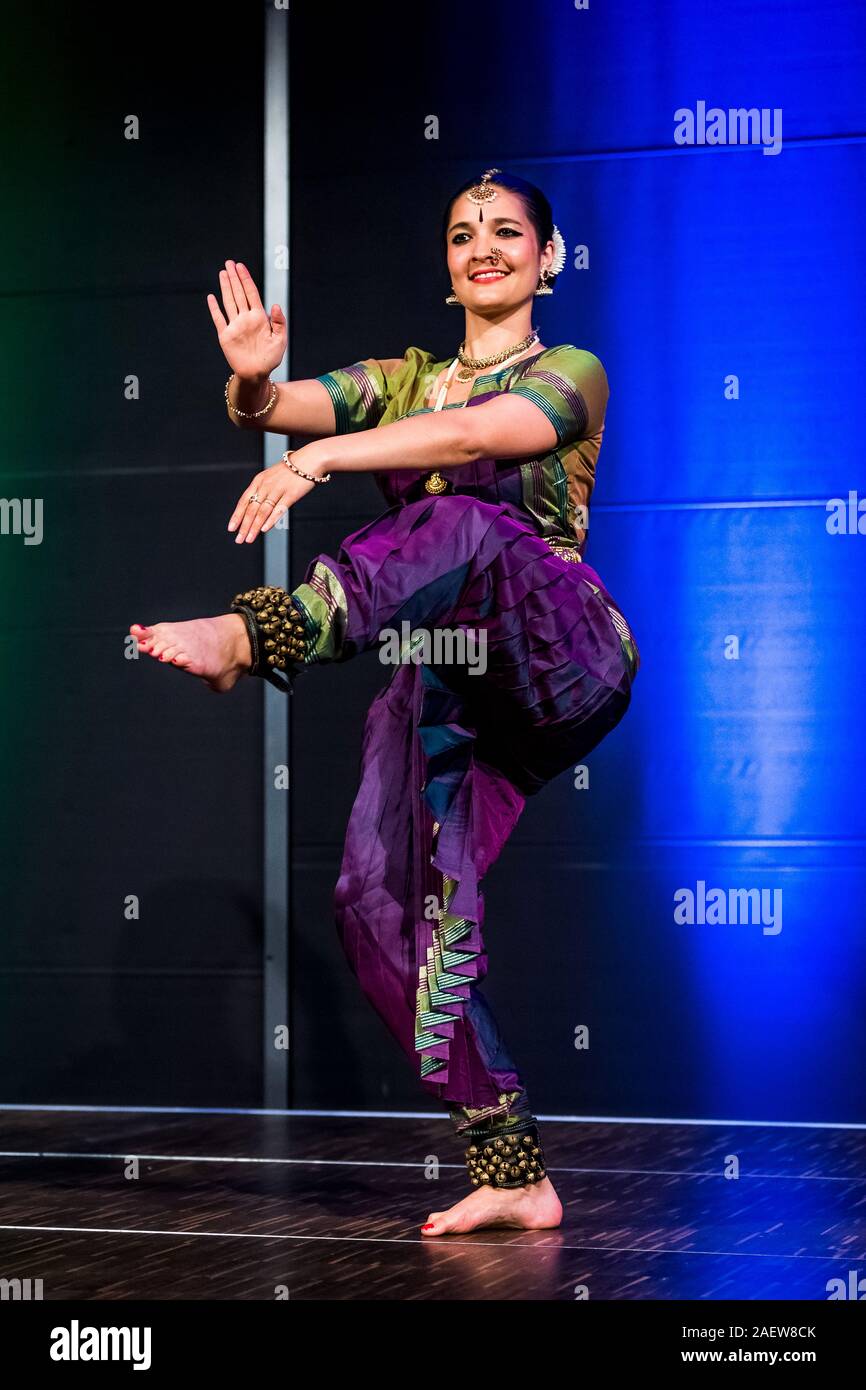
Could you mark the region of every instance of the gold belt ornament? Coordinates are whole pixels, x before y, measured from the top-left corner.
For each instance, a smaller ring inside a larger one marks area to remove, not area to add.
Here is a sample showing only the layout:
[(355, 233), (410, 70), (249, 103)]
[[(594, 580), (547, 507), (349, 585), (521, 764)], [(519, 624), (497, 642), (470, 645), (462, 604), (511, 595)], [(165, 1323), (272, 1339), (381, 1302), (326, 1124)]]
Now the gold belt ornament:
[(582, 562), (582, 558), (576, 547), (571, 547), (563, 544), (555, 538), (546, 538), (548, 545), (554, 554), (569, 562)]
[(440, 472), (434, 470), (425, 480), (425, 488), (429, 493), (436, 494), (442, 493), (447, 487), (447, 480), (443, 478)]

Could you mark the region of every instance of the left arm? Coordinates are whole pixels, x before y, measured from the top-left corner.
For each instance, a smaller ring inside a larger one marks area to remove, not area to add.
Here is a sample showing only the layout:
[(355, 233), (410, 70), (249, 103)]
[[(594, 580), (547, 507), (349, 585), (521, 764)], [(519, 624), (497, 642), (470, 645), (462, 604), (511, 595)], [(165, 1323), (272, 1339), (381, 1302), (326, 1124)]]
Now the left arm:
[(313, 441), (291, 455), (299, 467), (317, 476), (329, 471), (342, 472), (385, 471), (403, 469), (444, 469), (486, 458), (526, 457), (548, 452), (557, 446), (556, 432), (551, 422), (529, 401), (506, 394), (480, 405), (412, 416), (371, 430)]
[[(328, 472), (375, 472), (402, 469), (445, 469), (487, 458), (499, 459), (540, 457), (570, 441), (591, 436), (602, 428), (609, 391), (604, 367), (594, 355), (568, 344), (543, 352), (542, 360), (508, 389), (482, 404), (418, 414), (373, 429), (350, 432), (312, 441), (291, 454), (297, 467), (317, 478)], [(242, 495), (229, 524), (229, 530), (240, 528), (236, 540), (252, 540), (279, 520), (280, 516), (316, 485), (280, 463), (256, 476), (251, 490), (274, 506), (249, 503), (249, 490)]]
[[(447, 469), (480, 459), (541, 456), (557, 446), (557, 433), (552, 423), (531, 401), (506, 393), (480, 405), (413, 416), (370, 430), (313, 440), (290, 454), (294, 464), (317, 478), (329, 472), (374, 472), (401, 469)], [(280, 463), (258, 474), (239, 500), (228, 529), (240, 528), (236, 540), (254, 540), (259, 531), (267, 531), (289, 507), (316, 486)], [(274, 508), (247, 504), (251, 491), (276, 502)]]

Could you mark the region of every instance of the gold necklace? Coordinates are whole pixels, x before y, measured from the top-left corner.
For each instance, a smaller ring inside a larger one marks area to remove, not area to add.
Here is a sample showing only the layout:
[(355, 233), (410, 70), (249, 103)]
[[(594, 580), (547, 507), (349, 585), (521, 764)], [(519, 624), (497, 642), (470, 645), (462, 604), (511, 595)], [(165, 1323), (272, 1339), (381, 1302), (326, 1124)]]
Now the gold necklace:
[[(428, 493), (435, 494), (440, 494), (445, 491), (448, 485), (447, 481), (438, 470), (433, 470), (425, 480), (425, 488)], [(451, 365), (445, 381), (440, 388), (436, 404), (434, 408), (434, 413), (442, 407), (458, 360), (456, 357)], [(537, 340), (538, 336), (537, 330), (533, 330), (526, 340), (515, 349), (511, 351), (511, 356), (518, 357), (532, 341)], [(469, 397), (460, 404), (464, 408), (468, 403)], [(471, 380), (474, 373), (470, 373), (465, 379)], [(461, 375), (458, 371), (456, 379), (461, 379)]]
[(456, 372), (456, 380), (464, 383), (472, 380), (475, 374), (484, 367), (499, 365), (512, 356), (517, 356), (538, 340), (539, 334), (538, 329), (533, 329), (521, 342), (498, 353), (486, 357), (472, 358), (466, 355), (463, 350), (465, 343), (465, 338), (457, 350), (457, 357), (462, 367)]

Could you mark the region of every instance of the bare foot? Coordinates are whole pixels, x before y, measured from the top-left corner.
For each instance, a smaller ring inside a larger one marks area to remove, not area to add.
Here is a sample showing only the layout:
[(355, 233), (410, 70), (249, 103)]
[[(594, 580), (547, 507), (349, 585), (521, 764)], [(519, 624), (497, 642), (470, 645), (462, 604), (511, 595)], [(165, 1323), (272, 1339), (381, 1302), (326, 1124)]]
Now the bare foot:
[(424, 1236), (440, 1236), (452, 1233), (466, 1233), (483, 1227), (500, 1226), (515, 1227), (529, 1230), (554, 1228), (560, 1225), (562, 1217), (562, 1207), (551, 1181), (546, 1177), (535, 1185), (512, 1189), (495, 1189), (485, 1186), (475, 1189), (466, 1197), (444, 1212), (431, 1212), (426, 1226), (421, 1228)]
[(203, 679), (212, 690), (222, 693), (231, 689), (243, 675), (249, 673), (252, 663), (252, 653), (245, 621), (237, 612), (214, 617), (178, 622), (161, 622), (151, 626), (131, 624), (129, 631), (136, 639), (140, 650), (163, 662), (167, 662)]

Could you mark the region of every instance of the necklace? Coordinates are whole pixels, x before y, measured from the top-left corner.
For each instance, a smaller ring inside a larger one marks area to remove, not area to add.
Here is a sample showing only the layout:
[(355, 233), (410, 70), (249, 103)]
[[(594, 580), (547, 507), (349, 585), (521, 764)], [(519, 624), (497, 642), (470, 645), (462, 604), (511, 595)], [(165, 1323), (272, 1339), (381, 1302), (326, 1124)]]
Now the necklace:
[(470, 381), (477, 372), (487, 366), (502, 365), (511, 358), (520, 354), (539, 339), (538, 329), (532, 329), (528, 335), (519, 343), (513, 347), (489, 356), (478, 358), (472, 358), (465, 354), (463, 350), (465, 339), (458, 349), (457, 358), (461, 364), (461, 369), (457, 374), (457, 380), (461, 382)]
[[(461, 359), (459, 350), (458, 355), (452, 362), (439, 392), (432, 412), (440, 411), (443, 407), (451, 381), (458, 363)], [(433, 470), (425, 480), (425, 488), (429, 493), (438, 494), (446, 490), (447, 482), (438, 470)], [(519, 357), (531, 343), (538, 340), (538, 331), (534, 329), (525, 341), (510, 351), (498, 365), (505, 365), (513, 358)], [(467, 359), (467, 362), (484, 365), (492, 365), (494, 359)], [(457, 380), (471, 380), (475, 373), (470, 371), (467, 375), (457, 374)], [(464, 408), (471, 397), (467, 397), (464, 401), (460, 403), (460, 408)], [(503, 358), (503, 354), (497, 354), (496, 358)]]
[[(449, 368), (444, 381), (438, 392), (434, 412), (442, 408), (458, 363), (462, 361), (477, 370), (468, 370), (464, 367), (456, 373), (456, 380), (464, 382), (472, 380), (480, 366), (497, 364), (503, 366), (520, 356), (533, 343), (538, 341), (539, 334), (537, 328), (514, 348), (489, 358), (477, 359), (468, 359), (462, 356), (462, 346)], [(465, 407), (469, 398), (460, 404)]]

